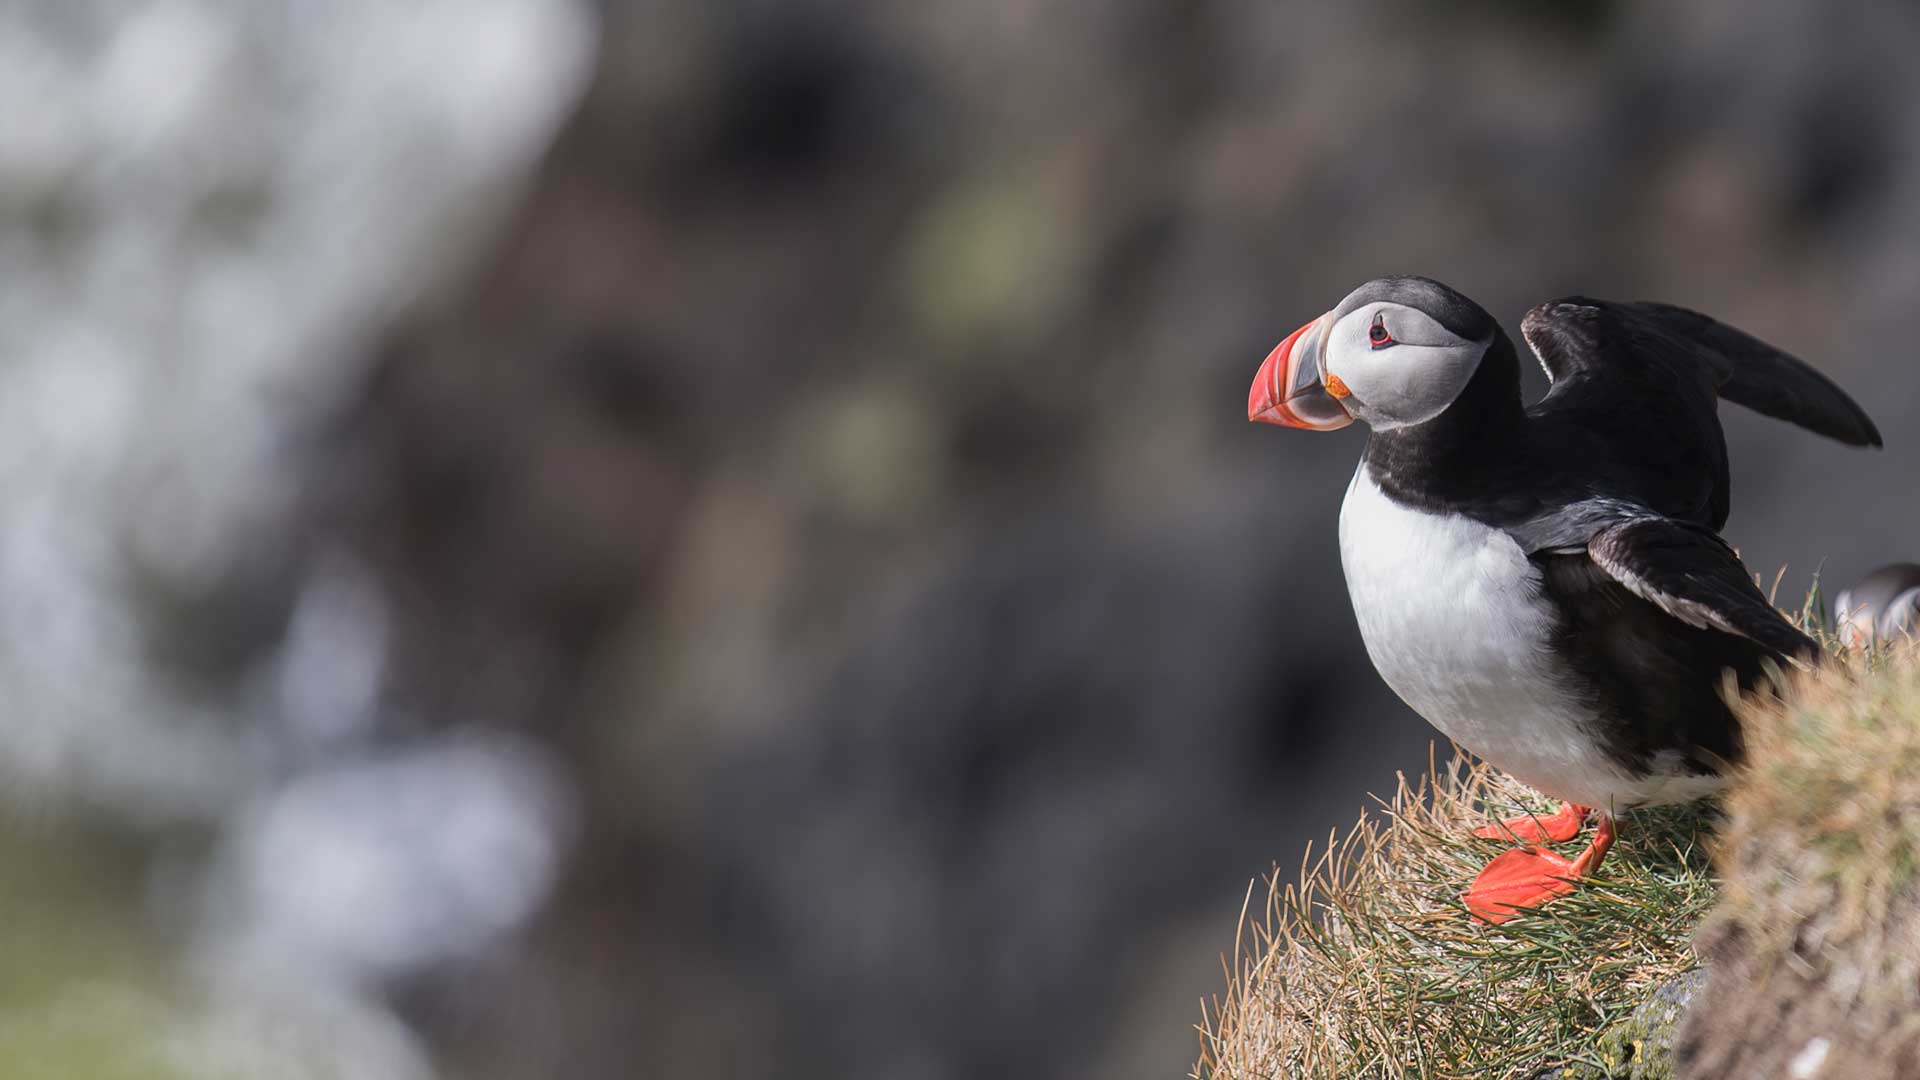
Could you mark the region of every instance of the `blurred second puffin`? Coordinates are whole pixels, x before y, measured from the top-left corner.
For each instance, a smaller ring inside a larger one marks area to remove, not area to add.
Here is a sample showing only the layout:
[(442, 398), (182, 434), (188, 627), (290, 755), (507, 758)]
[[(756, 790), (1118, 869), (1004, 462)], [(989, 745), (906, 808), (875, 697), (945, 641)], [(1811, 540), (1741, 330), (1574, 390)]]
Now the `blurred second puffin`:
[(1889, 642), (1920, 637), (1920, 564), (1904, 562), (1881, 566), (1838, 594), (1835, 604), (1836, 629), (1841, 641), (1849, 647), (1865, 647), (1876, 642)]

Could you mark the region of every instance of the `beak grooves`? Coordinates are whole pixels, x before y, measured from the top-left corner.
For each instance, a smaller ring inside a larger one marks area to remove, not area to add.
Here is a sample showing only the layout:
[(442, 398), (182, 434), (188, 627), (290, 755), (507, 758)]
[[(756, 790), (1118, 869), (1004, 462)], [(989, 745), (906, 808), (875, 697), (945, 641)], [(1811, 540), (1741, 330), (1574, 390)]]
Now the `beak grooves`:
[(1326, 315), (1295, 330), (1268, 354), (1249, 389), (1248, 420), (1311, 430), (1333, 430), (1347, 425), (1353, 420), (1337, 399), (1350, 396), (1350, 390), (1336, 377), (1328, 375), (1322, 383), (1321, 345)]

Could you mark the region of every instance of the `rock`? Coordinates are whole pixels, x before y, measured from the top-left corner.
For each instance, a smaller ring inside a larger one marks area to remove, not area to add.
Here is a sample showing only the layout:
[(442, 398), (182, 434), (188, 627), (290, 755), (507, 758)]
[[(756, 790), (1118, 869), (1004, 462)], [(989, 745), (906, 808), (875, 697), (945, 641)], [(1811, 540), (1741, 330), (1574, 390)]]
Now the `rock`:
[(1708, 970), (1697, 969), (1659, 987), (1648, 1000), (1627, 1017), (1608, 1028), (1597, 1040), (1596, 1049), (1606, 1065), (1604, 1070), (1583, 1064), (1556, 1067), (1536, 1074), (1528, 1080), (1672, 1080), (1676, 1075), (1673, 1054), (1676, 1033), (1685, 1011), (1707, 985)]

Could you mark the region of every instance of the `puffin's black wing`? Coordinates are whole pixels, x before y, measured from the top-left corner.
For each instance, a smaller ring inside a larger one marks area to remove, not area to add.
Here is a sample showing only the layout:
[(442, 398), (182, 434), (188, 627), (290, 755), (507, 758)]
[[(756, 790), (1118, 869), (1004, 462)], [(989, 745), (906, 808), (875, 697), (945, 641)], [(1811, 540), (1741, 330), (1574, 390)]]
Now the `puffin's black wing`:
[(1778, 658), (1804, 658), (1818, 651), (1815, 643), (1791, 624), (1768, 602), (1731, 548), (1714, 531), (1698, 524), (1648, 515), (1609, 526), (1593, 535), (1586, 548), (1593, 563), (1630, 591), (1685, 624), (1748, 638)]
[(1865, 411), (1832, 381), (1806, 363), (1739, 330), (1685, 308), (1654, 302), (1611, 302), (1571, 296), (1535, 307), (1522, 319), (1522, 334), (1558, 391), (1583, 375), (1631, 378), (1655, 367), (1661, 380), (1677, 377), (1684, 384), (1704, 376), (1720, 397), (1851, 445), (1882, 446), (1881, 436)]

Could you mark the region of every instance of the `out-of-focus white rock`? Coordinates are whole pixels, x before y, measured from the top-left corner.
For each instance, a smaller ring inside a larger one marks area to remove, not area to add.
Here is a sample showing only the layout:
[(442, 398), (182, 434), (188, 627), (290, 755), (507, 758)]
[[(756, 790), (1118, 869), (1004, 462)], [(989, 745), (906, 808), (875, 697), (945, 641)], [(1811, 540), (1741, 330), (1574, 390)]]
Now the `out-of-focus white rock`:
[(288, 969), (321, 973), (355, 987), (416, 972), (430, 964), (469, 957), (531, 914), (553, 879), (572, 818), (566, 785), (547, 756), (524, 738), (457, 736), (441, 741), (352, 758), (309, 772), (241, 814), (223, 856), (207, 918), (207, 954), (221, 974), (251, 981)]
[(132, 800), (152, 814), (215, 812), (256, 776), (206, 704), (177, 700), (148, 671), (128, 589), (137, 576), (189, 591), (223, 574), (278, 514), (289, 482), (279, 450), (286, 432), (337, 391), (387, 317), (434, 283), (477, 241), (584, 82), (594, 37), (589, 11), (575, 0), (350, 0), (322, 5), (257, 4), (240, 0), (48, 1), (0, 10), (0, 96), (12, 104), (0, 134), (0, 501), (8, 515), (0, 550), (0, 685), (7, 686), (8, 722), (0, 727), (0, 784), (13, 798)]
[(0, 10), (0, 255), (0, 567), (0, 791), (19, 804), (105, 804), (132, 820), (204, 819), (227, 835), (206, 879), (155, 883), (162, 905), (207, 899), (200, 969), (215, 976), (188, 1001), (127, 998), (188, 1074), (415, 1080), (430, 1075), (426, 1054), (374, 991), (378, 979), (482, 948), (525, 918), (547, 891), (566, 832), (563, 785), (531, 749), (486, 743), (427, 746), (396, 757), (370, 748), (387, 637), (385, 602), (367, 574), (345, 559), (320, 558), (295, 593), (293, 618), (276, 656), (237, 686), (189, 697), (153, 666), (143, 597), (199, 594), (276, 536), (295, 479), (285, 440), (339, 396), (391, 315), (445, 278), (481, 242), (585, 82), (597, 28), (584, 0), (341, 0), (317, 5), (237, 0), (36, 0)]

